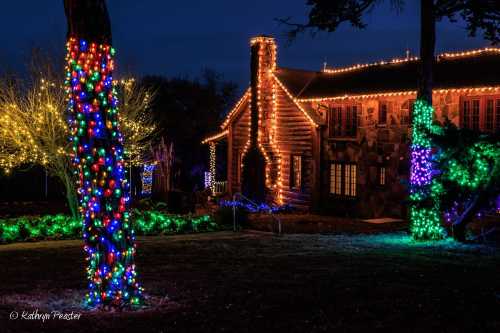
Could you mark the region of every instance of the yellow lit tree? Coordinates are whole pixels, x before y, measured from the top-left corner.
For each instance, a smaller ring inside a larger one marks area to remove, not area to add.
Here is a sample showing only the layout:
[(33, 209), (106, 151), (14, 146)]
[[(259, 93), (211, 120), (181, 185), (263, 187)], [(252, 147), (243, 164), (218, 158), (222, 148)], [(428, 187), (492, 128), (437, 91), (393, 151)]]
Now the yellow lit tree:
[[(13, 170), (22, 166), (28, 166), (39, 165), (45, 168), (50, 175), (59, 179), (64, 186), (67, 203), (73, 216), (78, 218), (77, 197), (69, 153), (70, 145), (68, 141), (69, 131), (65, 115), (67, 104), (66, 97), (61, 79), (52, 74), (52, 70), (48, 69), (42, 74), (34, 74), (32, 83), (26, 84), (18, 80), (4, 78), (0, 80), (0, 167), (7, 175)], [(121, 107), (120, 113), (121, 119), (121, 130), (125, 137), (124, 147), (127, 163), (132, 166), (140, 166), (143, 155), (149, 151), (151, 142), (156, 130), (149, 112), (149, 101), (154, 97), (152, 92), (138, 86), (133, 78), (113, 82), (119, 87)]]

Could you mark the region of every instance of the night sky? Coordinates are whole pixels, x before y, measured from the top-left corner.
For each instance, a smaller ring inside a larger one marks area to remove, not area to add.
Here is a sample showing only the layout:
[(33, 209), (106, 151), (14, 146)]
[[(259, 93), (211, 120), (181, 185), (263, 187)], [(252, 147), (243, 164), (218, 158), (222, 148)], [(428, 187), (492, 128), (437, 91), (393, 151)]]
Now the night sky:
[[(118, 52), (118, 73), (125, 70), (138, 76), (148, 74), (195, 77), (206, 67), (222, 73), (226, 79), (233, 80), (243, 89), (249, 79), (249, 38), (258, 34), (269, 34), (278, 38), (278, 63), (282, 66), (318, 70), (326, 59), (330, 66), (342, 66), (360, 62), (365, 63), (404, 55), (406, 47), (414, 54), (418, 52), (418, 0), (409, 0), (403, 12), (399, 14), (391, 10), (387, 2), (367, 16), (368, 29), (360, 31), (344, 24), (336, 33), (318, 35), (314, 39), (307, 33), (287, 47), (284, 33), (287, 28), (273, 20), (278, 17), (291, 17), (298, 21), (305, 21), (307, 12), (306, 0), (259, 0), (245, 1), (223, 0), (184, 0), (180, 1), (160, 0), (108, 0), (112, 25), (114, 42)], [(16, 0), (2, 3), (2, 11), (0, 15), (0, 70), (22, 70), (33, 47), (40, 47), (62, 55), (66, 29), (62, 0), (41, 1), (37, 0)], [(455, 23), (443, 22), (438, 25), (437, 42), (437, 51), (470, 49), (489, 45), (483, 38), (468, 38), (463, 22)]]

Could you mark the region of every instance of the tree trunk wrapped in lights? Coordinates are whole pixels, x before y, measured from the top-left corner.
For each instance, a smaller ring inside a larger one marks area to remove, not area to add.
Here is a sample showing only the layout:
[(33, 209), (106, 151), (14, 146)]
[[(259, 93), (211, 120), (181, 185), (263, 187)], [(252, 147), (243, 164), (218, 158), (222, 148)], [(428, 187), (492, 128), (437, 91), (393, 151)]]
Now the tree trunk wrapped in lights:
[(70, 139), (73, 143), (72, 158), (77, 181), (80, 209), (83, 220), (83, 234), (88, 263), (87, 270), (89, 282), (86, 301), (89, 306), (117, 306), (138, 305), (141, 301), (141, 288), (137, 280), (134, 258), (136, 252), (134, 231), (129, 219), (129, 185), (125, 176), (125, 168), (123, 140), (119, 125), (118, 103), (112, 77), (115, 51), (111, 46), (111, 33), (109, 19), (104, 1), (95, 0), (89, 1), (65, 0), (65, 9), (68, 22), (67, 62), (66, 84), (68, 97), (68, 111), (71, 134)]

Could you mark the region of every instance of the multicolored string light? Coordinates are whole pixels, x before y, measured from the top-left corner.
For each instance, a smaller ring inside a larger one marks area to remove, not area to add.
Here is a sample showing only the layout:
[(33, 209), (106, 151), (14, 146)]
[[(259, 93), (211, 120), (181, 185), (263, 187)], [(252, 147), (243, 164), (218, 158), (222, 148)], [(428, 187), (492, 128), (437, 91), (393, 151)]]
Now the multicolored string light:
[(410, 210), (411, 232), (414, 238), (419, 240), (438, 239), (443, 238), (443, 230), (441, 224), (441, 220), (439, 196), (441, 190), (438, 184), (433, 181), (432, 143), (430, 137), (432, 126), (434, 111), (433, 107), (423, 100), (419, 99), (414, 103), (413, 118), (413, 129), (412, 134), (411, 157), (410, 188), (410, 199), (411, 201)]
[(84, 249), (87, 255), (88, 292), (86, 296), (86, 303), (90, 306), (120, 306), (135, 305), (140, 304), (142, 289), (137, 280), (134, 257), (136, 251), (134, 230), (129, 220), (128, 206), (129, 202), (129, 186), (125, 174), (125, 164), (123, 156), (123, 139), (119, 126), (118, 103), (112, 77), (115, 50), (109, 45), (97, 44), (74, 38), (70, 38), (67, 44), (66, 86), (68, 97), (69, 124), (71, 132), (72, 151), (71, 155), (77, 180), (80, 210), (83, 220)]
[(152, 194), (153, 177), (153, 173), (156, 165), (155, 163), (151, 163), (147, 164), (143, 164), (142, 180), (142, 195), (144, 196), (148, 196)]

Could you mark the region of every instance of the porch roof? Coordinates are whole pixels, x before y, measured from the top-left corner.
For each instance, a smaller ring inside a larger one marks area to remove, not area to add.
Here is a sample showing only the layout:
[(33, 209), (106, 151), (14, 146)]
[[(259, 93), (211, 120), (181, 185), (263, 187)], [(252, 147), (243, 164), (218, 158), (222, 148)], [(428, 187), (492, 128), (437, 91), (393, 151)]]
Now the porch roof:
[(224, 131), (214, 134), (204, 139), (203, 139), (201, 143), (204, 144), (213, 143), (219, 141), (223, 139), (227, 136), (229, 132), (228, 130), (224, 130)]

